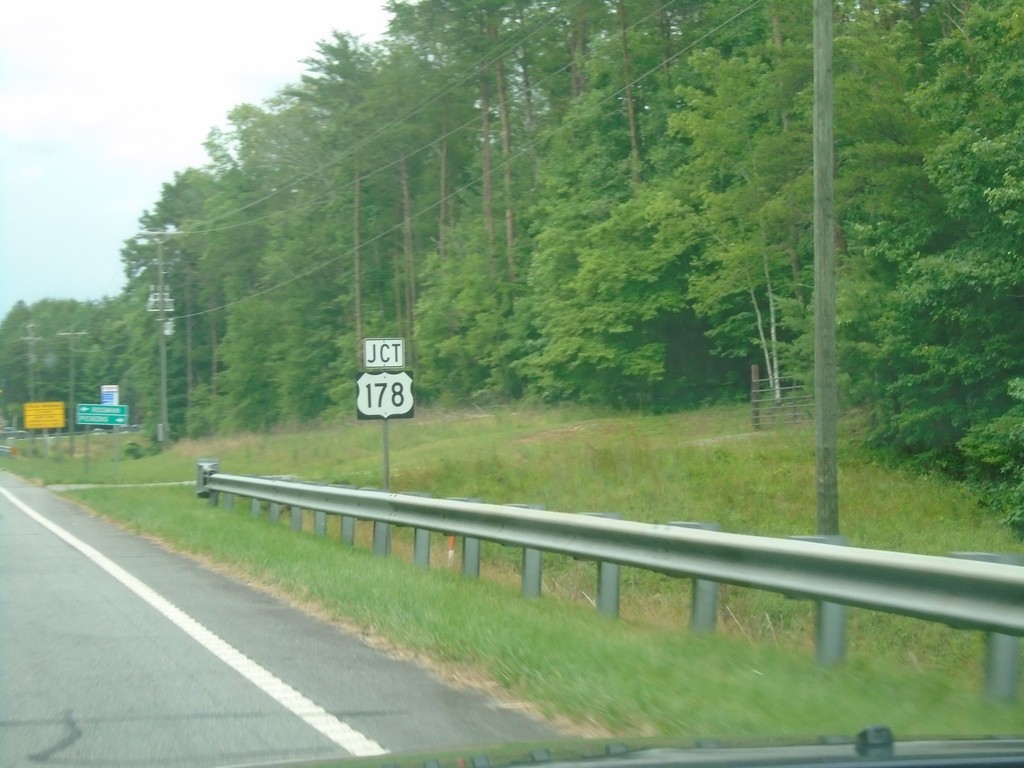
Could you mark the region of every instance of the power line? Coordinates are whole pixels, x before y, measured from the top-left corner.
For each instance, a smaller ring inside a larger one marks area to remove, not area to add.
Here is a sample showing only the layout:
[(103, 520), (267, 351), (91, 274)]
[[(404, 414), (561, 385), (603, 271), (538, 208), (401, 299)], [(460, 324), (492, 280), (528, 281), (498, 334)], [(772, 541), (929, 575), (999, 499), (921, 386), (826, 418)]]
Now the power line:
[[(244, 211), (275, 196), (286, 189), (290, 189), (331, 167), (352, 154), (355, 150), (348, 150), (316, 171), (304, 175), (295, 181), (275, 187), (271, 192), (258, 199), (230, 211), (191, 225), (189, 229), (177, 232), (183, 235), (198, 235), (222, 232), (254, 224), (324, 203), (332, 197), (353, 187), (356, 180), (332, 188), (315, 199), (301, 202), (287, 208), (277, 210), (259, 217), (218, 227), (199, 228), (207, 224)], [(459, 133), (476, 125), (480, 117), (475, 116), (460, 125), (432, 138), (422, 145), (397, 158), (360, 175), (360, 181), (364, 181), (397, 165), (405, 158), (412, 157)], [(631, 81), (603, 101), (616, 98), (626, 90), (657, 71), (763, 1), (756, 1), (721, 24), (713, 30), (666, 59), (661, 64)], [(415, 115), (422, 106), (432, 103), (455, 87), (451, 86), (432, 98), (425, 100), (406, 117), (391, 123), (361, 142), (356, 149), (363, 147), (377, 136), (408, 121), (409, 117)], [(628, 31), (635, 29), (663, 11), (672, 4), (673, 0), (666, 2), (643, 17), (627, 26)], [(573, 66), (571, 61), (541, 78), (533, 85), (534, 89), (562, 74)], [(528, 39), (539, 30), (535, 30), (509, 46), (501, 55)], [(540, 142), (535, 140), (526, 145), (527, 152), (535, 149)], [(485, 63), (492, 64), (498, 57), (494, 57)], [(458, 82), (465, 82), (472, 75), (468, 75)], [(504, 168), (505, 164), (499, 164), (498, 169)]]
[[(599, 106), (619, 98), (626, 90), (660, 71), (664, 64), (675, 60), (718, 33), (760, 5), (764, 0), (753, 1), (713, 28), (687, 44), (659, 64), (640, 75), (595, 103)], [(260, 289), (238, 299), (210, 308), (184, 315), (181, 319), (199, 317), (235, 306), (251, 299), (261, 297), (320, 271), (354, 253), (354, 249), (350, 249), (273, 285)], [(519, 148), (513, 156), (492, 167), (492, 173), (496, 173), (508, 165), (518, 161), (528, 153), (555, 135), (575, 128), (582, 119), (574, 121), (570, 118), (544, 135), (538, 137)], [(416, 219), (433, 211), (439, 206), (456, 198), (482, 181), (482, 174), (412, 215), (411, 219)], [(403, 223), (398, 223), (361, 243), (364, 247), (401, 230)], [(642, 23), (660, 11), (658, 10), (631, 25), (630, 29)], [(333, 195), (348, 188), (351, 184), (332, 190)], [(391, 167), (401, 159), (392, 162), (382, 167)], [(570, 65), (565, 65), (558, 72), (564, 72)], [(361, 175), (364, 180), (369, 175)], [(667, 3), (660, 8), (666, 7), (671, 3)]]
[[(203, 226), (244, 211), (304, 182), (356, 153), (384, 134), (411, 121), (415, 116), (476, 75), (482, 68), (490, 66), (513, 49), (521, 45), (542, 29), (542, 24), (538, 28), (509, 43), (508, 47), (495, 53), (496, 45), (473, 64), (468, 67), (466, 73), (434, 95), (422, 100), (409, 111), (363, 138), (330, 161), (325, 166), (301, 175), (288, 184), (280, 185), (268, 194), (230, 211), (222, 213), (198, 223), (197, 226)], [(580, 5), (584, 0), (576, 0), (570, 8)]]

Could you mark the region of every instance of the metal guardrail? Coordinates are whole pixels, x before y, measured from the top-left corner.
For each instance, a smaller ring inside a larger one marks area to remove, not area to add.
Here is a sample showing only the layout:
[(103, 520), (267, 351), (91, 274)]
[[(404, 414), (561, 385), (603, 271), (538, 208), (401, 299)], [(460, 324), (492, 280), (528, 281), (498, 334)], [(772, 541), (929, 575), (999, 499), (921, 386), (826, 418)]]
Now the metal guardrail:
[[(598, 608), (613, 603), (617, 614), (619, 573), (599, 570), (628, 566), (706, 582), (734, 584), (819, 601), (819, 660), (835, 661), (836, 651), (820, 651), (823, 637), (837, 632), (820, 626), (830, 607), (853, 606), (925, 619), (1006, 636), (1024, 636), (1024, 567), (1004, 563), (903, 553), (838, 546), (818, 541), (782, 539), (720, 532), (674, 524), (654, 524), (467, 501), (443, 499), (275, 479), (217, 473), (212, 469), (197, 475), (197, 492), (217, 503), (218, 493), (271, 503), (271, 519), (280, 506), (342, 516), (342, 537), (351, 543), (352, 520), (375, 521), (374, 552), (386, 555), (389, 525), (415, 528), (414, 561), (425, 566), (429, 561), (429, 531), (464, 537), (464, 574), (479, 575), (479, 541), (490, 541), (523, 549), (523, 595), (539, 595), (539, 552), (553, 552), (599, 563)], [(998, 660), (989, 659), (989, 679), (1013, 676), (1013, 696), (1019, 671), (1019, 644), (1014, 638), (1012, 661), (1008, 651)], [(841, 625), (838, 634), (841, 659), (843, 638)]]

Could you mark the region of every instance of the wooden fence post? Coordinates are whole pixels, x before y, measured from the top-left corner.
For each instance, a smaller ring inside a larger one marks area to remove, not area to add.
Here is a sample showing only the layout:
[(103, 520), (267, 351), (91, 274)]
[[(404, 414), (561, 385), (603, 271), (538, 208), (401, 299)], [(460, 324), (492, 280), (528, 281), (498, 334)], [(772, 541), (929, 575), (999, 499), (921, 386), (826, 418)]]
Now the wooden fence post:
[(760, 383), (759, 366), (755, 364), (751, 366), (751, 396), (752, 418), (753, 428), (755, 431), (760, 429)]

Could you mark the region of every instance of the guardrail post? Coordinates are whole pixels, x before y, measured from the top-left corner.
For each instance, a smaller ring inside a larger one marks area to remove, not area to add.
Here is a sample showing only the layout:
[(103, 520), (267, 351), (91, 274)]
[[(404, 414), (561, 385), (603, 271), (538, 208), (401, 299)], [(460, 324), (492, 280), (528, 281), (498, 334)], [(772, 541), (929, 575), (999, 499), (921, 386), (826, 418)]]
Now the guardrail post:
[[(391, 533), (390, 524), (378, 521), (373, 521), (372, 528), (373, 532), (372, 537), (372, 552), (375, 556), (386, 557), (390, 553), (391, 543)], [(379, 489), (370, 487), (364, 487), (360, 490), (373, 491), (379, 491)]]
[(543, 551), (530, 548), (523, 548), (522, 555), (521, 591), (522, 598), (534, 599), (541, 597), (542, 589)]
[[(462, 575), (472, 578), (478, 578), (480, 573), (480, 540), (469, 537), (462, 537)], [(448, 553), (449, 563), (452, 561), (456, 537), (449, 536), (449, 549)], [(455, 497), (450, 500), (478, 503), (481, 499), (469, 497)]]
[(415, 565), (425, 568), (429, 568), (430, 558), (430, 530), (418, 528), (414, 530), (414, 547), (413, 560)]
[[(424, 568), (429, 568), (430, 556), (430, 547), (431, 531), (428, 529), (414, 528), (413, 533), (413, 563), (418, 566)], [(424, 498), (431, 498), (431, 494), (419, 492), (405, 492), (405, 495), (416, 496)]]
[(463, 576), (471, 578), (479, 578), (480, 574), (481, 548), (481, 543), (480, 539), (472, 537), (463, 537), (462, 546), (462, 572)]
[(760, 429), (761, 425), (760, 400), (760, 380), (759, 367), (756, 363), (751, 366), (751, 406), (752, 426), (755, 431)]
[[(521, 596), (526, 599), (535, 599), (541, 597), (542, 589), (543, 551), (531, 548), (523, 548), (522, 553), (521, 580)], [(543, 505), (511, 504), (507, 506), (536, 510), (544, 510)]]
[[(825, 601), (818, 601), (816, 627), (817, 632), (816, 643), (816, 661), (822, 666), (831, 666), (844, 660), (846, 649), (846, 605)], [(835, 536), (791, 536), (790, 539), (844, 546), (848, 545), (848, 540), (845, 536), (837, 535)]]
[[(597, 565), (597, 595), (596, 606), (599, 614), (613, 618), (618, 618), (620, 609), (620, 596), (621, 568), (619, 564), (615, 563), (599, 561)], [(583, 513), (589, 516), (611, 519), (622, 519), (618, 513)]]
[[(352, 546), (355, 541), (355, 525), (356, 519), (350, 516), (344, 515), (340, 515), (340, 540), (345, 544)], [(351, 490), (355, 489), (355, 485), (343, 484), (338, 484), (331, 486), (342, 490)], [(325, 523), (324, 535), (326, 535), (326, 525)]]
[(257, 519), (261, 516), (262, 512), (262, 501), (255, 497), (251, 499), (251, 503), (250, 507), (251, 511), (251, 516)]
[(326, 535), (326, 513), (317, 509), (314, 513), (314, 534), (317, 536), (322, 537)]
[(355, 527), (356, 519), (350, 516), (344, 515), (341, 519), (341, 527), (340, 536), (343, 543), (351, 546), (354, 545), (355, 537)]
[(379, 521), (373, 521), (373, 554), (378, 556), (385, 557), (390, 553), (390, 525)]
[[(1002, 701), (1010, 701), (1017, 698), (1020, 673), (1020, 637), (994, 632), (986, 632), (985, 694), (989, 698)], [(955, 558), (966, 559), (1020, 566), (1024, 563), (1020, 555), (1007, 553), (955, 552), (950, 555)]]
[(268, 516), (270, 523), (277, 525), (280, 519), (280, 503), (271, 501), (268, 505)]
[(229, 510), (233, 509), (234, 505), (234, 494), (228, 493), (223, 493), (223, 504), (224, 508)]
[[(694, 578), (692, 582), (692, 592), (690, 626), (691, 631), (701, 633), (714, 631), (717, 619), (718, 596), (719, 586), (717, 582), (704, 579)], [(721, 526), (716, 523), (684, 522), (670, 522), (669, 526), (712, 531), (721, 531)]]
[(602, 615), (614, 618), (619, 616), (620, 602), (620, 576), (621, 570), (618, 563), (598, 562), (598, 571), (597, 610)]
[(824, 601), (818, 601), (817, 630), (817, 661), (822, 666), (831, 666), (841, 662), (845, 659), (846, 645), (846, 605)]
[(296, 506), (292, 506), (290, 512), (290, 527), (292, 531), (299, 532), (301, 531), (303, 518), (303, 512), (302, 508)]

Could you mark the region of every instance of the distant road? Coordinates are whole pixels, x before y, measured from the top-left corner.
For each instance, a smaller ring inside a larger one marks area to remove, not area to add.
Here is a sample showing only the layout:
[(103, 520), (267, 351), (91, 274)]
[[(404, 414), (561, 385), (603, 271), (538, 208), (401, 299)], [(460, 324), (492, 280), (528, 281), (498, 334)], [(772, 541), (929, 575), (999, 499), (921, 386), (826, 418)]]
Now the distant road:
[(0, 766), (205, 767), (364, 755), (502, 742), (556, 739), (553, 730), (516, 711), (504, 709), (485, 695), (448, 687), (417, 666), (397, 660), (262, 593), (92, 517), (49, 492), (0, 471)]

